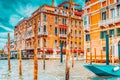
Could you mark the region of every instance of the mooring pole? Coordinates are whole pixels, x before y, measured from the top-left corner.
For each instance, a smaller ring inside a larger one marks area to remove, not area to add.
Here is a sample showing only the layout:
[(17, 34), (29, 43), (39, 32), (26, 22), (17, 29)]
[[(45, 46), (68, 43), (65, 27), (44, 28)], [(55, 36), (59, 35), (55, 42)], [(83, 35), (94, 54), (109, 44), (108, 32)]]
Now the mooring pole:
[(74, 53), (72, 51), (72, 69), (74, 66)]
[(32, 25), (32, 29), (34, 36), (34, 80), (38, 80), (38, 64), (37, 53), (38, 41), (38, 28), (35, 23), (33, 27)]
[(19, 69), (19, 74), (22, 75), (22, 59), (21, 50), (19, 50), (19, 62), (20, 60)]
[(96, 62), (96, 48), (94, 48), (95, 56), (95, 64)]
[(43, 68), (45, 71), (45, 51), (43, 46)]
[(101, 49), (101, 64), (103, 61), (103, 54)]
[(11, 67), (10, 62), (10, 33), (8, 33), (8, 70), (9, 72), (11, 68), (10, 65)]
[(62, 51), (63, 47), (63, 43), (61, 41), (60, 46), (60, 61), (62, 64), (63, 60), (63, 56)]
[(88, 56), (88, 52), (86, 48), (86, 62), (87, 64)]
[(107, 33), (106, 38), (106, 65), (109, 65), (109, 35)]

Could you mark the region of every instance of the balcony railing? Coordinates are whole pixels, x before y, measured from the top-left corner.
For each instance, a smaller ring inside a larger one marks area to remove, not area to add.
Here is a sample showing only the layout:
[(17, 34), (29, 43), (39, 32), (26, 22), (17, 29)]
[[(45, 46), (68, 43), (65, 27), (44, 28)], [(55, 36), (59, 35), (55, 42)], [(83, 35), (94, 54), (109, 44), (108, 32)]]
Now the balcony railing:
[(99, 23), (99, 26), (102, 27), (106, 27), (108, 25), (113, 25), (120, 22), (120, 16), (114, 18), (103, 20), (102, 19)]
[(43, 36), (47, 36), (48, 34), (48, 32), (40, 31), (42, 32), (38, 32), (38, 35)]
[(59, 34), (59, 37), (64, 38), (68, 37), (67, 36), (66, 34)]
[(26, 38), (27, 39), (34, 37), (34, 34), (29, 34), (31, 35), (27, 35)]
[(84, 28), (85, 32), (89, 32), (90, 30), (90, 26), (89, 25), (85, 25)]
[(107, 21), (106, 20), (102, 20), (99, 22), (99, 26), (105, 26), (106, 28)]

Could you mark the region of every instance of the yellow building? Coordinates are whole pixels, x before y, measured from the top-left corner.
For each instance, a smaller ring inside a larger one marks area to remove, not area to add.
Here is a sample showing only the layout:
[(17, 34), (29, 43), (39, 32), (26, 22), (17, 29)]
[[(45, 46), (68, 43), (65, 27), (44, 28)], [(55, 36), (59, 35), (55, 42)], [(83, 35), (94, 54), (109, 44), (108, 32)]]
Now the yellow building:
[(120, 34), (120, 0), (86, 0), (84, 10), (84, 22), (85, 38), (85, 50), (89, 51), (88, 52), (88, 55), (90, 55), (90, 51), (94, 57), (95, 53), (94, 55), (95, 51), (96, 48), (96, 50), (97, 56), (101, 56), (101, 50), (103, 54), (104, 56), (106, 52), (106, 44), (105, 37), (108, 31), (109, 37), (110, 35), (109, 40), (109, 46), (110, 56), (113, 53), (114, 56), (115, 54), (115, 58), (120, 59), (120, 36), (119, 38)]
[[(39, 51), (44, 48), (45, 49), (49, 51), (58, 50), (60, 50), (60, 43), (63, 42), (64, 49), (66, 46), (66, 41), (68, 29), (69, 22), (68, 17), (69, 11), (67, 7), (61, 6), (65, 3), (63, 3), (58, 7), (54, 7), (54, 5), (50, 6), (48, 5), (44, 5), (39, 8), (28, 18), (23, 19), (18, 25), (17, 24), (14, 30), (14, 37), (17, 42), (16, 43), (16, 50), (18, 50), (20, 49), (26, 52), (34, 54), (33, 53), (33, 47), (34, 41), (33, 41), (34, 36), (32, 30), (32, 25), (33, 27), (35, 23), (36, 24), (38, 28), (38, 49)], [(71, 33), (71, 42), (70, 47), (72, 47), (72, 49), (83, 50), (84, 48), (84, 40), (82, 19), (82, 15), (79, 9), (76, 9), (73, 7), (72, 19), (71, 24), (72, 24)]]

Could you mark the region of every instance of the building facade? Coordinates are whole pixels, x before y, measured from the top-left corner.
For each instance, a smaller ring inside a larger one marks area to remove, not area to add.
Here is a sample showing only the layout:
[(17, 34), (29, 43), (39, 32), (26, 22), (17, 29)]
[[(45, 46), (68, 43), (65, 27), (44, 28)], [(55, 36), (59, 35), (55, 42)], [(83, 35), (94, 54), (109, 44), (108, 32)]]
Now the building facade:
[[(33, 52), (34, 46), (33, 48), (34, 40), (34, 36), (32, 26), (34, 26), (36, 24), (38, 28), (38, 52), (39, 52), (43, 49), (47, 50), (49, 52), (53, 53), (54, 49), (55, 51), (60, 50), (60, 44), (62, 41), (64, 50), (66, 47), (67, 31), (68, 33), (69, 21), (68, 16), (69, 12), (68, 8), (60, 5), (59, 7), (54, 7), (53, 5), (51, 6), (47, 5), (43, 5), (38, 9), (28, 18), (26, 18), (21, 21), (15, 26), (14, 33), (14, 38), (16, 41), (16, 50), (21, 50), (26, 53), (33, 54)], [(82, 16), (81, 12), (73, 7), (72, 17), (71, 24), (72, 24), (71, 31), (71, 42), (70, 47), (79, 51), (81, 50), (83, 54), (84, 44), (84, 34), (83, 29)]]
[(106, 34), (109, 34), (109, 49), (110, 55), (113, 54), (117, 60), (119, 58), (120, 60), (120, 0), (86, 0), (84, 10), (84, 23), (85, 39), (85, 50), (87, 50), (89, 54), (88, 54), (89, 56), (91, 52), (94, 57), (95, 49), (96, 49), (97, 56), (100, 56), (102, 52), (104, 56), (106, 52), (106, 39), (105, 41)]

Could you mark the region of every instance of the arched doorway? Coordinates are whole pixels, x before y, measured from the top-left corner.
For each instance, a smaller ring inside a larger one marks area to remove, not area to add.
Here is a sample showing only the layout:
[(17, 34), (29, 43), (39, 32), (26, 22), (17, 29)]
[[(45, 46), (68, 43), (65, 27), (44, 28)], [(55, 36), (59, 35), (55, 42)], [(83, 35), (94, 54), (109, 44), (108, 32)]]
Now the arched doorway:
[(120, 61), (120, 40), (118, 43), (118, 58)]

